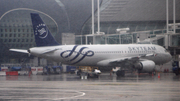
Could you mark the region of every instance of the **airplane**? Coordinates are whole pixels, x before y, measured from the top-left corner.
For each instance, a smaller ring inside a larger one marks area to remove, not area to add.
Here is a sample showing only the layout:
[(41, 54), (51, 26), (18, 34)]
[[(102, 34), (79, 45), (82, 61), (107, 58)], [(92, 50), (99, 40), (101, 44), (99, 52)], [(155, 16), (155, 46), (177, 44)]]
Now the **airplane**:
[(156, 65), (162, 65), (170, 61), (172, 57), (171, 56), (167, 50), (161, 46), (152, 44), (128, 44), (98, 45), (60, 45), (54, 38), (50, 32), (48, 28), (39, 15), (39, 14), (35, 13), (31, 13), (31, 16), (34, 33), (36, 45), (36, 47), (29, 48), (28, 50), (18, 49), (10, 49), (10, 51), (12, 51), (30, 54), (39, 57), (51, 60), (58, 62), (60, 62), (63, 64), (78, 66), (91, 66), (112, 67), (121, 67), (121, 69), (116, 72), (117, 77), (118, 76), (125, 76), (125, 69), (136, 70), (140, 73), (144, 72), (148, 73), (152, 73), (156, 71), (155, 70)]

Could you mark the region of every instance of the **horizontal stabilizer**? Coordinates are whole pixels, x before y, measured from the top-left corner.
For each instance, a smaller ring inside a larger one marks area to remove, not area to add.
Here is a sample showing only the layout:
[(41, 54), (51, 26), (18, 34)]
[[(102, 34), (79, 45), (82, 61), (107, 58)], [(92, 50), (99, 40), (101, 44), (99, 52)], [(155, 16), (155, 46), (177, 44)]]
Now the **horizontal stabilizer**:
[(27, 50), (19, 49), (10, 49), (10, 51), (18, 52), (23, 53), (28, 53), (28, 51)]

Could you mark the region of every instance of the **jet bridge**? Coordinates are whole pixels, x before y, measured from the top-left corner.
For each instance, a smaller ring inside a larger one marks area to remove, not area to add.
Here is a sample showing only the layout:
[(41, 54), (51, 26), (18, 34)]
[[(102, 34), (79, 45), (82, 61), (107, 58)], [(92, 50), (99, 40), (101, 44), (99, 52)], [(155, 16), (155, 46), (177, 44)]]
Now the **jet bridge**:
[(136, 43), (136, 34), (126, 33), (122, 33), (124, 34), (117, 33), (119, 34), (97, 34), (91, 35), (93, 34), (83, 35), (76, 35), (76, 44), (125, 44)]
[[(180, 53), (178, 53), (180, 48), (180, 29), (179, 25), (180, 25), (179, 23), (177, 28), (176, 27), (176, 32), (175, 34), (171, 27), (168, 32), (168, 34), (166, 29), (149, 30), (145, 31), (129, 32), (128, 33), (129, 28), (117, 29), (115, 34), (106, 34), (102, 32), (100, 33), (84, 35), (76, 35), (76, 44), (137, 44), (135, 43), (142, 44), (157, 44), (162, 46), (166, 48), (167, 49), (169, 49), (172, 55), (174, 54), (180, 54)], [(140, 41), (140, 42), (138, 41), (139, 39)]]
[(180, 33), (176, 33), (176, 34), (169, 32), (171, 33), (166, 34), (168, 33), (160, 34), (158, 34), (151, 37), (148, 37), (148, 38), (138, 42), (136, 43), (140, 44), (156, 44), (160, 45), (164, 47), (170, 51), (171, 55), (176, 55), (180, 54)]

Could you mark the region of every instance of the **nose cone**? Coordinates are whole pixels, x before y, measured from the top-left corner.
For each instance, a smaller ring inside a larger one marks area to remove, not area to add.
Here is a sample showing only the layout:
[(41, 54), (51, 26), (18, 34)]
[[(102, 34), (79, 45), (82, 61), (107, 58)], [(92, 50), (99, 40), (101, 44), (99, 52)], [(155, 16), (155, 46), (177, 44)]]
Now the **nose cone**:
[(168, 62), (172, 60), (172, 57), (170, 53), (167, 53), (166, 57), (167, 61)]

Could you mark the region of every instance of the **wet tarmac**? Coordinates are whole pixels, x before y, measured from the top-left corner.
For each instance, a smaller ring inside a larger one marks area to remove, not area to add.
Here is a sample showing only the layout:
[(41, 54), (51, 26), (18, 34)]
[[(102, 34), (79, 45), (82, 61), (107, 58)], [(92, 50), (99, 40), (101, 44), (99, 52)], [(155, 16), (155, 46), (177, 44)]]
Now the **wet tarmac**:
[(153, 76), (148, 74), (136, 75), (128, 74), (124, 77), (117, 78), (116, 75), (111, 75), (111, 77), (109, 73), (103, 73), (99, 78), (81, 79), (78, 76), (74, 74), (47, 75), (42, 75), (20, 76), (0, 76), (0, 101), (121, 101), (176, 101), (180, 101), (180, 76), (176, 76), (171, 73), (161, 73), (160, 78), (158, 78), (158, 75)]

